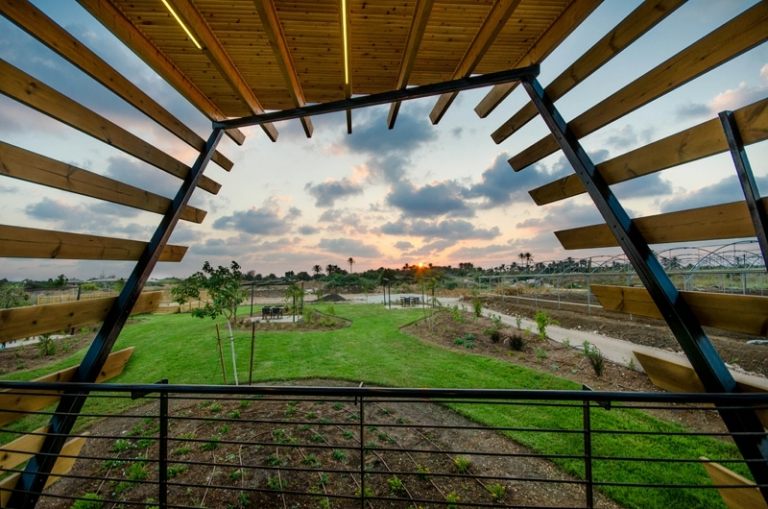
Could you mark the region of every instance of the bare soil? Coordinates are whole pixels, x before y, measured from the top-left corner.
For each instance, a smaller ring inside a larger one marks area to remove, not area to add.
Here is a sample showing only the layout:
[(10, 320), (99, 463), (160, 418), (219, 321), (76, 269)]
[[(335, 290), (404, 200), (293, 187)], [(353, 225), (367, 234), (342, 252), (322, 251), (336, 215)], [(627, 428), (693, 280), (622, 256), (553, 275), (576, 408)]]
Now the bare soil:
[(94, 334), (92, 330), (82, 331), (77, 334), (54, 340), (55, 352), (50, 355), (43, 355), (38, 344), (30, 344), (21, 346), (5, 348), (0, 350), (0, 375), (22, 370), (34, 369), (54, 362), (62, 358), (67, 357), (73, 352), (86, 346), (92, 341)]
[[(682, 351), (678, 343), (664, 322), (657, 320), (606, 311), (594, 305), (588, 313), (586, 307), (582, 309), (564, 305), (562, 309), (557, 309), (557, 303), (540, 301), (536, 303), (526, 300), (518, 300), (513, 297), (494, 297), (483, 299), (485, 307), (509, 315), (519, 315), (532, 319), (538, 310), (545, 309), (562, 327), (595, 331), (603, 335), (640, 344), (678, 352)], [(768, 346), (746, 344), (746, 340), (754, 338), (741, 334), (710, 328), (704, 328), (725, 361), (730, 364), (738, 366), (746, 371), (768, 376)]]

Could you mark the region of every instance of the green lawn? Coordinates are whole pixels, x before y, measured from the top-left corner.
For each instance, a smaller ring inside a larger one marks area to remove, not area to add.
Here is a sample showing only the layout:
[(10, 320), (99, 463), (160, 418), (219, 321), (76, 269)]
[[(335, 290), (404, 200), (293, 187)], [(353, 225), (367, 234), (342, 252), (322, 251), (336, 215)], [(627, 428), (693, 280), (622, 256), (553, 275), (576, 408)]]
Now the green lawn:
[[(579, 389), (580, 385), (551, 375), (471, 353), (455, 352), (427, 344), (400, 331), (401, 326), (420, 317), (421, 310), (384, 311), (379, 305), (335, 305), (335, 312), (352, 321), (349, 327), (330, 331), (257, 333), (254, 379), (260, 382), (309, 378), (333, 378), (389, 386), (425, 387)], [(185, 315), (141, 316), (123, 330), (115, 349), (134, 346), (136, 350), (125, 371), (115, 382), (154, 382), (167, 377), (171, 383), (221, 383), (221, 373), (216, 351), (214, 322)], [(663, 437), (594, 435), (594, 455), (630, 455), (640, 457), (738, 457), (735, 447), (713, 439), (697, 437)], [(503, 426), (577, 429), (581, 427), (581, 411), (573, 409), (490, 405), (455, 405), (456, 410), (481, 423)], [(598, 462), (594, 466), (595, 479), (601, 481), (665, 483), (709, 483), (703, 468), (697, 464), (649, 464), (641, 462)], [(723, 507), (718, 494), (713, 490), (666, 490), (611, 487), (603, 490), (626, 507), (638, 508), (699, 507)], [(679, 425), (662, 421), (639, 411), (593, 409), (593, 428), (680, 431)], [(540, 452), (559, 454), (581, 454), (582, 441), (578, 435), (536, 433), (510, 433), (512, 437)], [(240, 379), (246, 379), (251, 334), (241, 331), (236, 338)], [(7, 377), (14, 379), (29, 379), (78, 362), (81, 352), (52, 366)], [(106, 400), (94, 400), (87, 407), (96, 411), (117, 411), (121, 406)], [(582, 461), (558, 461), (567, 472), (583, 475)], [(231, 381), (231, 362), (226, 344), (227, 378)], [(40, 419), (30, 419), (18, 426), (43, 425)]]

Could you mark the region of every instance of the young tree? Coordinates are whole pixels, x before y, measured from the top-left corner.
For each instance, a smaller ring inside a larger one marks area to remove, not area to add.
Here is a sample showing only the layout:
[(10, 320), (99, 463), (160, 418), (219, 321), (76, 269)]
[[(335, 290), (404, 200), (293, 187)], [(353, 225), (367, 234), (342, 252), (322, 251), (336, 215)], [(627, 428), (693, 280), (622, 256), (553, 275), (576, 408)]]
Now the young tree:
[(202, 269), (183, 282), (172, 291), (176, 299), (200, 299), (200, 290), (206, 290), (209, 296), (209, 301), (203, 306), (192, 311), (192, 315), (199, 318), (209, 317), (213, 319), (223, 316), (226, 320), (229, 334), (235, 384), (238, 385), (237, 364), (234, 342), (233, 325), (236, 321), (237, 307), (246, 299), (246, 293), (240, 285), (243, 277), (238, 263), (232, 260), (230, 268), (222, 266), (214, 269), (207, 260)]
[(24, 285), (19, 283), (11, 283), (3, 280), (0, 284), (0, 309), (16, 307), (28, 305), (30, 302), (30, 298), (24, 289)]

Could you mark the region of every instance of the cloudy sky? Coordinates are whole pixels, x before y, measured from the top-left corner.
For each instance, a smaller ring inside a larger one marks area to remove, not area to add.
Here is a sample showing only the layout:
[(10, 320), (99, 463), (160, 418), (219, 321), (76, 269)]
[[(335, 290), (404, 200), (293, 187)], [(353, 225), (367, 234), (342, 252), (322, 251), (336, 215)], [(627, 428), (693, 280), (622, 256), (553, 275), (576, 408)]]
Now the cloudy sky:
[[(192, 203), (209, 211), (204, 225), (181, 223), (170, 241), (191, 246), (182, 264), (159, 263), (154, 276), (185, 275), (199, 269), (205, 259), (222, 265), (235, 258), (246, 270), (280, 274), (332, 263), (345, 267), (348, 256), (356, 260), (355, 270), (412, 263), (457, 264), (466, 260), (485, 267), (517, 261), (520, 251), (532, 252), (536, 261), (594, 255), (594, 251), (564, 252), (551, 232), (600, 221), (594, 206), (584, 196), (537, 208), (526, 191), (573, 171), (558, 152), (520, 173), (513, 173), (506, 160), (547, 133), (539, 118), (498, 146), (489, 135), (527, 101), (521, 87), (484, 120), (472, 111), (486, 91), (462, 92), (438, 126), (431, 126), (428, 117), (434, 98), (403, 103), (395, 131), (386, 130), (386, 107), (354, 111), (354, 134), (346, 135), (344, 114), (315, 117), (315, 135), (306, 140), (298, 121), (279, 124), (279, 141), (272, 144), (258, 128), (246, 128), (247, 142), (240, 148), (225, 137), (219, 148), (236, 163), (231, 174), (211, 165), (205, 174), (224, 185), (216, 197), (198, 189)], [(582, 140), (597, 163), (711, 118), (720, 110), (737, 108), (768, 96), (768, 45), (763, 44)], [(756, 2), (752, 1), (692, 0), (558, 102), (558, 107), (569, 120)], [(179, 180), (0, 95), (0, 138), (7, 142), (172, 197)], [(159, 219), (157, 215), (0, 177), (0, 223), (147, 240)], [(10, 23), (0, 17), (0, 56), (190, 165), (195, 152)], [(727, 153), (613, 187), (634, 217), (740, 199), (740, 189)], [(211, 124), (73, 1), (39, 1), (34, 3), (206, 138)], [(607, 1), (543, 63), (540, 79), (545, 85), (637, 5), (638, 1)], [(126, 276), (133, 264), (123, 262), (3, 260), (0, 279), (45, 278), (61, 274), (83, 278), (105, 275)], [(764, 195), (768, 187), (768, 142), (747, 148)]]

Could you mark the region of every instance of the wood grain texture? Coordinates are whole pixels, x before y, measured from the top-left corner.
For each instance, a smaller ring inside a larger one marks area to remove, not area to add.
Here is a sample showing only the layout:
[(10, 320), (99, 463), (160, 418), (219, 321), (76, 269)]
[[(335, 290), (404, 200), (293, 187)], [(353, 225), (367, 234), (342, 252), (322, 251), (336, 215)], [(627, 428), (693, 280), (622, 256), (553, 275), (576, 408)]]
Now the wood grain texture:
[[(641, 233), (649, 244), (660, 244), (674, 242), (729, 239), (755, 236), (754, 228), (745, 202), (730, 203), (649, 216), (633, 219), (632, 223)], [(606, 224), (588, 226), (558, 231), (554, 233), (565, 249), (581, 249), (618, 246), (618, 242)], [(768, 211), (768, 198), (762, 198), (758, 204)]]
[[(701, 292), (681, 291), (680, 296), (688, 305), (693, 313), (702, 325), (758, 336), (768, 336), (768, 297), (762, 296), (743, 295)], [(625, 313), (659, 319), (663, 318), (661, 314), (645, 288), (601, 285), (591, 285), (591, 290), (605, 310)]]
[[(726, 151), (728, 147), (720, 121), (715, 118), (596, 165), (597, 170), (609, 185), (629, 180)], [(768, 139), (768, 99), (764, 99), (734, 111), (734, 117), (737, 123), (743, 142), (747, 145)], [(547, 204), (586, 192), (581, 180), (574, 174), (559, 179), (529, 191), (531, 196), (538, 205)]]
[[(713, 69), (768, 39), (768, 2), (760, 2), (670, 58), (586, 111), (567, 124), (578, 139), (591, 133), (673, 90), (706, 72)], [(548, 135), (508, 160), (515, 171), (520, 171), (556, 151), (559, 147), (553, 136)]]
[[(184, 75), (173, 62), (169, 59), (141, 32), (129, 22), (122, 12), (118, 9), (108, 0), (79, 0), (77, 1), (139, 57), (199, 110), (211, 120), (219, 121), (227, 118), (218, 106)], [(236, 129), (226, 130), (227, 135), (240, 146), (244, 143), (245, 137), (242, 131)]]
[[(107, 298), (89, 299), (64, 303), (19, 307), (0, 310), (0, 343), (47, 333), (52, 333), (102, 322), (116, 300), (116, 296)], [(130, 314), (136, 314), (152, 312), (158, 309), (162, 300), (162, 292), (146, 292), (141, 294)]]
[[(629, 46), (636, 40), (678, 8), (686, 0), (647, 0), (633, 11), (552, 81), (544, 90), (552, 101), (556, 101)], [(505, 140), (538, 114), (534, 103), (528, 102), (525, 106), (506, 121), (490, 136), (497, 145)]]
[[(11, 257), (67, 259), (112, 260), (137, 260), (147, 246), (146, 242), (90, 235), (5, 225), (0, 225), (0, 257)], [(181, 261), (188, 248), (184, 246), (166, 245), (160, 256), (160, 261), (173, 262)]]
[[(4, 425), (24, 417), (27, 414), (19, 412), (34, 412), (50, 406), (59, 400), (59, 393), (55, 391), (35, 390), (5, 390), (0, 392), (0, 425)], [(96, 381), (98, 383), (114, 378), (122, 372), (133, 353), (134, 347), (124, 349), (114, 352), (109, 355)], [(35, 382), (67, 382), (72, 380), (78, 366), (73, 366), (33, 380)]]
[[(171, 200), (153, 193), (35, 153), (0, 141), (0, 174), (6, 176), (127, 206), (160, 214), (164, 214), (171, 205)], [(196, 223), (202, 223), (206, 215), (206, 211), (190, 206), (184, 206), (180, 219)]]
[[(154, 146), (43, 83), (11, 65), (4, 60), (0, 60), (0, 74), (3, 78), (0, 82), (0, 91), (10, 97), (101, 141), (181, 179), (185, 178), (190, 168)], [(218, 192), (221, 186), (204, 175), (197, 186), (213, 194)]]
[[(727, 509), (768, 509), (768, 505), (758, 489), (753, 482), (748, 479), (717, 463), (706, 461), (703, 465), (714, 485), (743, 485), (745, 489), (729, 488), (724, 488), (718, 490)], [(702, 456), (701, 460), (708, 460)]]

